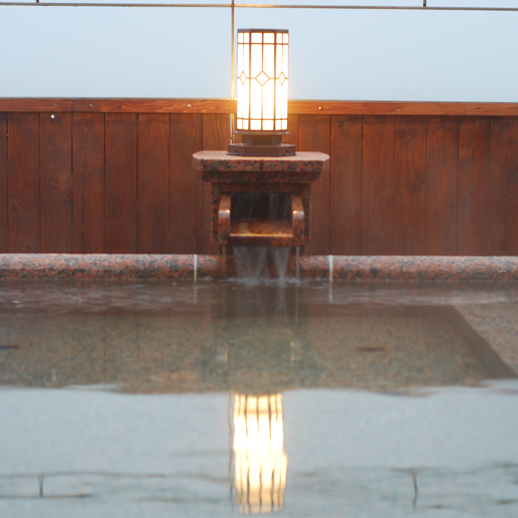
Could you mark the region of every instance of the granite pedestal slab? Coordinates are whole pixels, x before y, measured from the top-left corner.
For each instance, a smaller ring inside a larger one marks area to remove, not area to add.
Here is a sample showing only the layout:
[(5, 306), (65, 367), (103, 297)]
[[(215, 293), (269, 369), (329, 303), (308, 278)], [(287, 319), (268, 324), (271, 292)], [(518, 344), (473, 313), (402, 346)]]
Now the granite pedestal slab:
[[(322, 173), (330, 169), (330, 157), (324, 153), (314, 152), (298, 152), (295, 156), (279, 157), (246, 157), (229, 155), (224, 151), (201, 151), (193, 154), (193, 168), (201, 173), (202, 181), (211, 183), (211, 240), (221, 246), (236, 245), (304, 246), (310, 236), (311, 198), (311, 184), (319, 179)], [(233, 206), (239, 197), (246, 202), (246, 195), (285, 195), (289, 201), (289, 215), (272, 218), (254, 214), (245, 216), (233, 213)]]

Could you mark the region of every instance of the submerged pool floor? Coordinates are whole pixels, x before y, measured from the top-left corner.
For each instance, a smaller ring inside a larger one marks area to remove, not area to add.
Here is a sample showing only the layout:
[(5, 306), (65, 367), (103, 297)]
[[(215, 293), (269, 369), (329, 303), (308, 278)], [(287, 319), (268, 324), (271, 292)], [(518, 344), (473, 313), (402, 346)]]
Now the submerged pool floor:
[(516, 516), (518, 512), (518, 382), (518, 288), (502, 285), (307, 284), (173, 283), (15, 282), (0, 285), (0, 516), (222, 516), (279, 512), (286, 516)]

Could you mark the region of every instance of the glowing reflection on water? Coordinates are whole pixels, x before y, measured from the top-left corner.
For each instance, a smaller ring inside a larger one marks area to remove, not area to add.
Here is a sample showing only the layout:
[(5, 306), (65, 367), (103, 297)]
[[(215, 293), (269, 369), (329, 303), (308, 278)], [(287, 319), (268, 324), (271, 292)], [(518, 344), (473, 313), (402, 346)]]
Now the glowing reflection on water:
[(233, 447), (234, 457), (234, 475), (236, 495), (239, 512), (246, 514), (273, 513), (283, 508), (286, 483), (288, 459), (284, 449), (282, 394), (255, 396), (250, 396), (237, 393), (234, 397), (233, 423), (234, 427)]

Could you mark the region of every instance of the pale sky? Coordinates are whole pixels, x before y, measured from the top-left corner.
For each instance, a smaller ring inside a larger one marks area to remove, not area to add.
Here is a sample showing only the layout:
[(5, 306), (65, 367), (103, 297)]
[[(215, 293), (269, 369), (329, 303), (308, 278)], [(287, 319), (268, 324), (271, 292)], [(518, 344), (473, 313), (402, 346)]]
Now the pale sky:
[[(518, 47), (518, 12), (502, 12), (381, 10), (236, 9), (235, 29), (256, 27), (290, 29), (290, 99), (518, 102), (518, 68), (515, 63)], [(112, 97), (229, 98), (231, 91), (231, 10), (227, 8), (161, 8), (0, 6), (2, 29), (0, 36), (0, 97)], [(422, 0), (269, 0), (252, 3), (282, 4), (422, 6)], [(518, 0), (427, 0), (427, 6), (518, 7)], [(176, 3), (229, 3), (219, 0), (176, 0)], [(128, 0), (110, 0), (119, 4)], [(165, 0), (147, 0), (157, 4)]]

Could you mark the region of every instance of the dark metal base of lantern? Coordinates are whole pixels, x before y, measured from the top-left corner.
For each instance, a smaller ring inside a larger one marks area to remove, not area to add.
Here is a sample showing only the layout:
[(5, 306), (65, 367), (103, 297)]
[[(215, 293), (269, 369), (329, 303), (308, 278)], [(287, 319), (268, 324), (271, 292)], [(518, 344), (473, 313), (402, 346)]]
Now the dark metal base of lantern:
[(282, 144), (282, 135), (288, 132), (265, 134), (258, 135), (242, 134), (242, 143), (228, 144), (228, 154), (240, 156), (292, 156), (296, 154), (295, 145), (287, 144)]
[(242, 144), (228, 144), (228, 155), (247, 156), (291, 156), (296, 154), (295, 145), (284, 144), (274, 145), (252, 145), (240, 143)]

